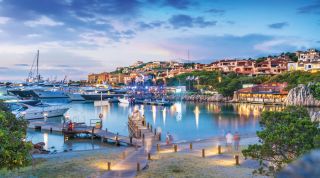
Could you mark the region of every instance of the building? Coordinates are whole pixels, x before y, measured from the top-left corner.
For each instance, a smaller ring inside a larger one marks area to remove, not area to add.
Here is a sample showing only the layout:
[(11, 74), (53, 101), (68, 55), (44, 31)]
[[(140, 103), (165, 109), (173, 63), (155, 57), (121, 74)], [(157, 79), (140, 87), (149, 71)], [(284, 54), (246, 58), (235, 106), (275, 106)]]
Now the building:
[(274, 82), (275, 83), (270, 83), (257, 85), (250, 87), (244, 88), (234, 92), (233, 100), (237, 102), (261, 103), (265, 104), (266, 103), (280, 104), (283, 103), (287, 96), (288, 92), (288, 91), (285, 90), (287, 86), (288, 86), (286, 82), (282, 83), (278, 83)]
[(98, 80), (98, 74), (89, 74), (88, 77), (88, 81), (87, 82), (91, 84), (96, 84)]
[(266, 60), (258, 63), (256, 63), (254, 70), (254, 75), (274, 75), (279, 74), (288, 70), (288, 61), (283, 59), (279, 59), (267, 58)]
[(303, 62), (299, 61), (301, 62), (292, 62), (288, 63), (288, 71), (305, 71), (313, 73), (318, 72), (320, 71), (320, 61), (318, 62)]
[(301, 62), (320, 62), (320, 52), (315, 49), (309, 49), (309, 50), (304, 52), (300, 51), (297, 51), (296, 54), (298, 57), (298, 61)]

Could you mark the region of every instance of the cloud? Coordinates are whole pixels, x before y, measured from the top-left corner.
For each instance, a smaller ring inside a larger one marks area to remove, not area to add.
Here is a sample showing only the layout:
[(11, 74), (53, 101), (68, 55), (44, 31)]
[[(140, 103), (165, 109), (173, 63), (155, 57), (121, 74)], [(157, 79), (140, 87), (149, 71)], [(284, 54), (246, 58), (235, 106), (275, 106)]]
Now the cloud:
[(41, 16), (40, 18), (36, 20), (26, 21), (24, 24), (31, 27), (40, 26), (38, 25), (43, 26), (59, 26), (64, 25), (64, 23), (56, 21), (46, 16)]
[(169, 23), (176, 29), (181, 28), (187, 27), (185, 28), (197, 27), (204, 28), (210, 26), (215, 26), (217, 22), (215, 21), (207, 21), (202, 17), (198, 17), (194, 18), (190, 16), (182, 14), (178, 15), (174, 15), (169, 19)]
[(207, 13), (219, 15), (224, 15), (226, 11), (222, 9), (217, 9), (213, 8), (205, 11)]
[(8, 70), (10, 68), (4, 67), (0, 67), (0, 70)]
[(192, 2), (188, 0), (164, 0), (164, 5), (172, 7), (178, 9), (185, 9), (189, 8), (192, 4)]
[(7, 24), (10, 20), (10, 18), (8, 17), (0, 17), (0, 25)]
[(162, 42), (160, 47), (171, 52), (171, 56), (175, 56), (177, 58), (187, 59), (186, 53), (188, 48), (190, 52), (190, 58), (193, 60), (199, 60), (202, 62), (212, 62), (213, 59), (232, 58), (245, 58), (263, 56), (281, 53), (281, 52), (286, 51), (294, 51), (300, 49), (304, 49), (310, 47), (310, 43), (306, 41), (292, 37), (273, 36), (269, 35), (257, 34), (250, 34), (241, 36), (229, 35), (218, 36), (214, 35), (198, 35), (173, 38)]
[(163, 21), (155, 21), (148, 23), (140, 21), (141, 22), (137, 22), (136, 25), (139, 30), (148, 30), (161, 27), (164, 23)]
[(268, 27), (274, 29), (281, 29), (287, 26), (288, 26), (290, 25), (286, 22), (281, 22), (277, 23), (269, 24)]
[(20, 63), (22, 64), (15, 64), (15, 66), (23, 67), (30, 66), (27, 64)]
[(313, 4), (304, 6), (297, 9), (297, 12), (301, 14), (315, 13), (318, 14), (320, 13), (320, 2), (319, 0)]

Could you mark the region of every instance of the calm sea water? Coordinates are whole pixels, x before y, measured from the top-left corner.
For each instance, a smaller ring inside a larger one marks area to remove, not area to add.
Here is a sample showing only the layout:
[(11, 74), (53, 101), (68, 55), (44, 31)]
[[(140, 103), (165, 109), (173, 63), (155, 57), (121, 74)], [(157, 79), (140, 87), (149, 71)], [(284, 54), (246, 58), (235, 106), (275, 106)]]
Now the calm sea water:
[[(163, 136), (168, 132), (172, 134), (175, 141), (195, 140), (208, 138), (216, 136), (223, 136), (227, 131), (236, 132), (243, 134), (252, 134), (259, 130), (259, 120), (261, 112), (265, 110), (281, 110), (282, 106), (266, 106), (254, 104), (233, 104), (211, 103), (200, 103), (178, 102), (169, 107), (144, 105), (112, 104), (101, 107), (95, 107), (93, 103), (77, 102), (69, 103), (71, 109), (66, 113), (72, 121), (79, 122), (84, 122), (89, 125), (91, 119), (98, 119), (99, 113), (103, 113), (103, 129), (108, 128), (109, 131), (117, 132), (122, 135), (128, 135), (128, 129), (127, 125), (128, 115), (137, 109), (145, 116), (147, 121), (155, 128), (162, 130)], [(71, 140), (64, 143), (63, 139), (63, 135), (54, 133), (37, 132), (29, 130), (27, 135), (29, 140), (32, 140), (34, 143), (42, 141), (46, 143), (46, 148), (51, 148), (58, 151), (69, 150), (84, 150), (104, 147), (108, 144), (100, 144), (99, 141), (92, 142), (84, 139)], [(62, 117), (58, 118), (49, 118), (48, 121), (53, 122), (62, 122)], [(55, 100), (50, 100), (49, 102), (62, 102)]]

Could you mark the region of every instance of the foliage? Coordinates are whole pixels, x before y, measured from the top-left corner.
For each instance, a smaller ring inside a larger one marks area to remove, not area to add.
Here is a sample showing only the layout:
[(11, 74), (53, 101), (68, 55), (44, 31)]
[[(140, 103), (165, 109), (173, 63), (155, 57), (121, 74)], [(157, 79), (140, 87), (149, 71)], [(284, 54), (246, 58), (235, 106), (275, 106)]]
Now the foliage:
[(289, 90), (295, 87), (299, 84), (307, 84), (311, 82), (319, 82), (320, 80), (320, 72), (316, 73), (312, 73), (304, 71), (289, 71), (291, 72), (287, 72), (271, 77), (270, 80), (267, 82), (288, 82), (288, 86), (287, 90)]
[(312, 122), (306, 109), (302, 107), (294, 106), (288, 106), (285, 110), (280, 112), (270, 111), (266, 111), (262, 113), (262, 117), (260, 124), (263, 130), (257, 132), (260, 144), (249, 145), (249, 147), (242, 151), (243, 155), (260, 161), (261, 166), (258, 173), (266, 172), (265, 168), (268, 167), (266, 163), (267, 162), (271, 163), (275, 169), (269, 169), (269, 171), (277, 171), (300, 156), (319, 146), (320, 129), (317, 127), (319, 123)]
[(12, 169), (27, 165), (31, 159), (29, 152), (32, 147), (32, 144), (24, 141), (26, 137), (27, 121), (21, 118), (16, 118), (0, 100), (0, 169), (4, 168), (8, 169)]
[(291, 60), (291, 61), (296, 62), (298, 61), (298, 58), (295, 53), (292, 53), (288, 52), (284, 54), (289, 57)]
[[(218, 91), (220, 93), (225, 96), (232, 96), (234, 92), (235, 91), (242, 88), (242, 84), (246, 84), (250, 83), (257, 84), (263, 83), (269, 79), (269, 77), (265, 76), (257, 76), (253, 77), (244, 75), (238, 75), (235, 73), (223, 74), (217, 71), (195, 71), (193, 72), (181, 74), (173, 78), (169, 79), (167, 84), (170, 86), (176, 86), (180, 84), (181, 85), (186, 85), (186, 86), (190, 85), (197, 84), (198, 81), (188, 81), (185, 79), (189, 76), (194, 76), (199, 78), (199, 85), (209, 86), (205, 88), (211, 88)], [(221, 79), (219, 83), (219, 78)]]
[(313, 96), (314, 97), (319, 100), (320, 100), (320, 82), (316, 82), (318, 83), (313, 84), (310, 86), (311, 92)]

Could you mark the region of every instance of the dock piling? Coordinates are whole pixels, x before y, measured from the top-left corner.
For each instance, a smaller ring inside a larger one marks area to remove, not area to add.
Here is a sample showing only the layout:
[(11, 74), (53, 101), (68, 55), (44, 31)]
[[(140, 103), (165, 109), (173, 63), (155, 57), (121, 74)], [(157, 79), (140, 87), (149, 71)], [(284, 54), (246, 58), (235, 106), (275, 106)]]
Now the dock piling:
[(161, 145), (157, 144), (157, 149), (158, 153), (160, 150), (160, 146)]
[(202, 158), (205, 158), (205, 149), (202, 149)]
[(139, 173), (140, 169), (140, 164), (141, 163), (137, 162), (137, 170)]
[(193, 148), (193, 146), (191, 142), (189, 146), (190, 150), (194, 149)]
[(174, 152), (177, 152), (177, 145), (175, 143), (174, 148)]
[(221, 145), (218, 145), (218, 154), (221, 154)]
[(111, 169), (111, 162), (106, 163), (108, 164), (108, 171), (112, 170)]
[(148, 160), (151, 160), (151, 155), (152, 154), (148, 153)]
[(239, 162), (239, 155), (235, 155), (235, 163), (236, 165), (240, 165)]

